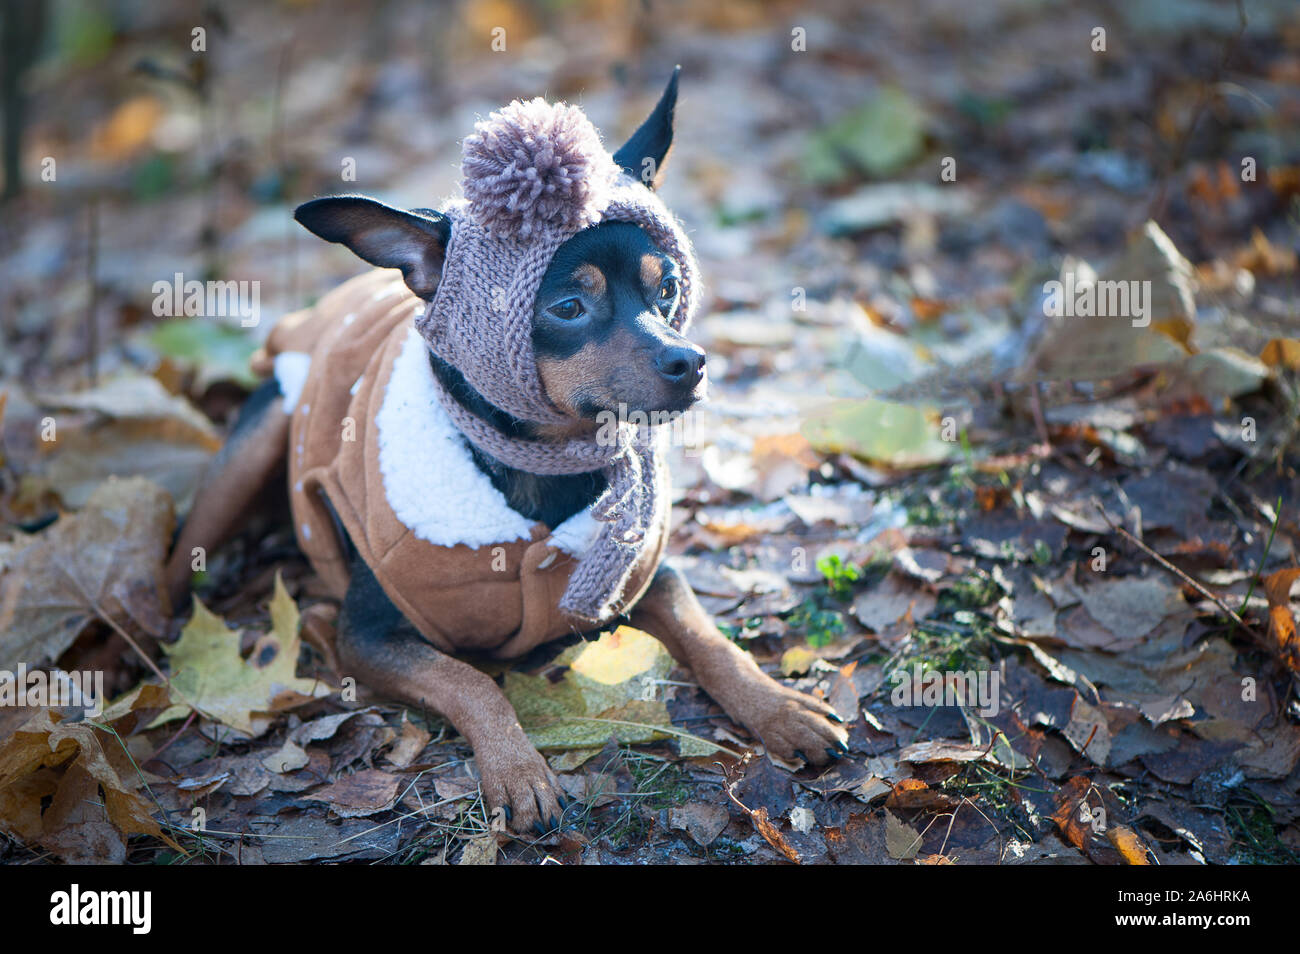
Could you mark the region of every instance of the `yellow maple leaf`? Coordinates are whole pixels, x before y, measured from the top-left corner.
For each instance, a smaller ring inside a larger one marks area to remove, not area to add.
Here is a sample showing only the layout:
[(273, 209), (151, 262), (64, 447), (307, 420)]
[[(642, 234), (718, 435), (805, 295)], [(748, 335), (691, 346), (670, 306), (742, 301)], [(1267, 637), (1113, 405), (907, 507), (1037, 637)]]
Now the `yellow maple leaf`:
[(297, 677), (295, 673), (300, 644), (298, 610), (278, 574), (270, 607), (273, 631), (259, 638), (247, 660), (240, 655), (240, 631), (228, 628), (223, 620), (195, 599), (194, 614), (175, 644), (164, 648), (172, 664), (171, 686), (189, 703), (172, 706), (155, 720), (155, 725), (181, 717), (193, 709), (248, 736), (258, 736), (269, 727), (270, 715), (328, 694), (330, 689), (316, 680)]

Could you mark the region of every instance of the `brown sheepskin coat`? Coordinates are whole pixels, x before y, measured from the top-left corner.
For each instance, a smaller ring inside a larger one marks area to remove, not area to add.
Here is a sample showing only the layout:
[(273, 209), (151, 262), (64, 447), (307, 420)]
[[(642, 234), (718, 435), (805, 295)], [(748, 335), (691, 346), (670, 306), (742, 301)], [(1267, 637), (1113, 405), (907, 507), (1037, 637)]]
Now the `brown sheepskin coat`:
[[(339, 599), (346, 595), (350, 567), (331, 509), (393, 603), (430, 642), (445, 652), (480, 651), (510, 658), (579, 628), (557, 608), (573, 566), (597, 526), (585, 510), (557, 529), (530, 522), (508, 508), (503, 497), (473, 465), (469, 453), (433, 394), (427, 352), (412, 323), (422, 306), (394, 271), (368, 272), (334, 289), (313, 307), (288, 315), (278, 323), (253, 361), (255, 372), (278, 377), (285, 398), (271, 413), (290, 413), (288, 476), (295, 531), (302, 551)], [(644, 592), (663, 554), (667, 517), (666, 503), (618, 608), (625, 611)]]

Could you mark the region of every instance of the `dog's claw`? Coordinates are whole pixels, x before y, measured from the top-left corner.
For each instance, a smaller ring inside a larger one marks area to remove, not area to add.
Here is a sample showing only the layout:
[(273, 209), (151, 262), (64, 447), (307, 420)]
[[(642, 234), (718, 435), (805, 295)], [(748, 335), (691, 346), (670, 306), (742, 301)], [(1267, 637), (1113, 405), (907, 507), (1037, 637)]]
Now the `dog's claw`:
[(844, 718), (837, 713), (833, 712), (828, 712), (827, 716), (830, 720), (838, 724), (844, 724), (845, 722)]
[(548, 824), (550, 830), (554, 830), (559, 827), (558, 822), (555, 816), (551, 815), (548, 820), (547, 824)]
[(843, 755), (837, 749), (827, 746), (825, 750), (828, 756), (833, 760), (839, 760)]
[(508, 804), (503, 806), (506, 820), (508, 824), (513, 821), (513, 811), (510, 805)]
[(541, 837), (545, 835), (547, 831), (542, 822), (539, 821), (534, 823), (533, 828), (539, 837)]
[(836, 740), (835, 746), (841, 756), (849, 754), (849, 748), (845, 742)]
[(811, 764), (811, 760), (804, 754), (802, 750), (796, 749), (793, 753), (806, 763)]

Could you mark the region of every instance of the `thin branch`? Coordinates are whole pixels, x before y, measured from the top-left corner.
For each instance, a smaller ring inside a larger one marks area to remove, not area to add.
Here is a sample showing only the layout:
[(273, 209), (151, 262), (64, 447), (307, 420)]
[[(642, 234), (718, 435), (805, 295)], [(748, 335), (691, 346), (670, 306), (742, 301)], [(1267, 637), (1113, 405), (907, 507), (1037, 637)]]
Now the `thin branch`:
[(1099, 503), (1093, 503), (1108, 526), (1151, 558), (1162, 567), (1179, 578), (1185, 584), (1204, 597), (1212, 601), (1223, 613), (1237, 624), (1257, 637), (1262, 638), (1261, 634), (1220, 598), (1177, 567), (1161, 556), (1123, 527), (1115, 524)]

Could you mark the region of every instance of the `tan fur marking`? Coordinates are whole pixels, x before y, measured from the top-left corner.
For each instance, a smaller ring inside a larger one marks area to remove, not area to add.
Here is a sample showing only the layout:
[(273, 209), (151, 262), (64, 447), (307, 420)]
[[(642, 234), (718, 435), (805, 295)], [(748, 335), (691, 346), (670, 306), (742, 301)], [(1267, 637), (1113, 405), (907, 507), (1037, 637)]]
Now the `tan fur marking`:
[(543, 387), (551, 401), (567, 413), (578, 414), (577, 398), (585, 396), (604, 403), (609, 397), (605, 383), (611, 367), (617, 363), (616, 339), (603, 345), (590, 343), (568, 358), (562, 359), (538, 357), (537, 366)]
[(604, 295), (608, 286), (605, 277), (599, 268), (594, 265), (588, 263), (580, 266), (572, 273), (572, 279), (591, 295), (597, 297)]
[(657, 290), (662, 280), (663, 275), (662, 262), (658, 255), (646, 254), (641, 257), (640, 270), (641, 281), (647, 290)]

